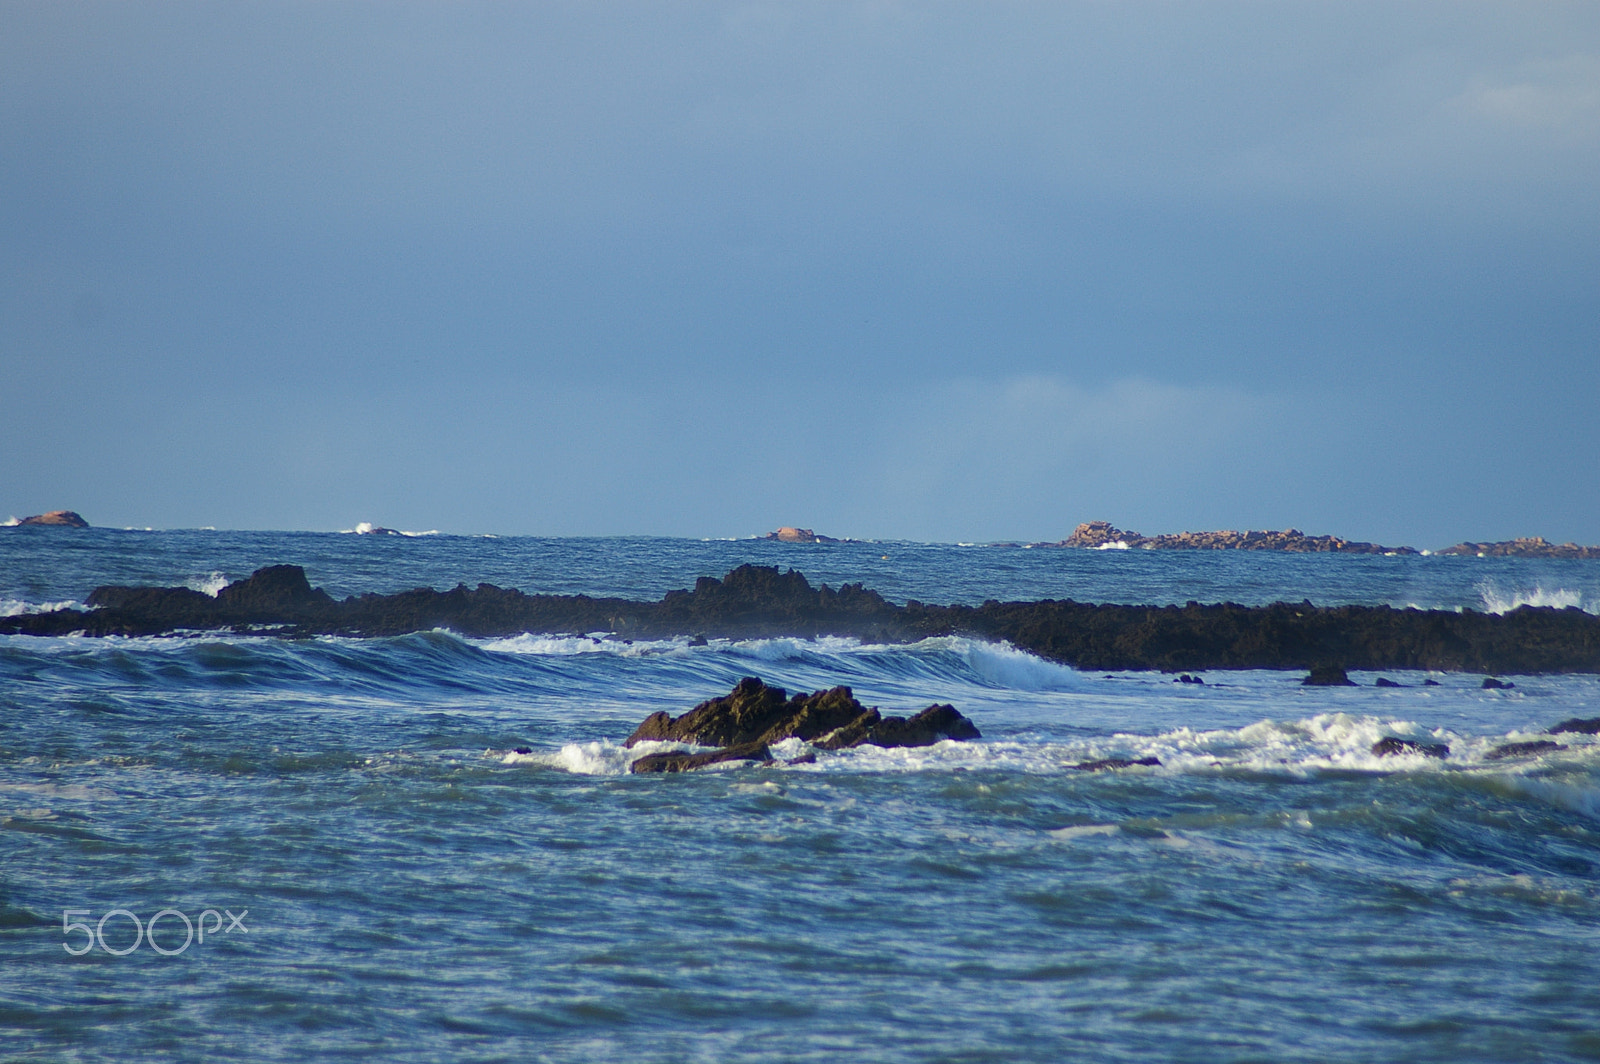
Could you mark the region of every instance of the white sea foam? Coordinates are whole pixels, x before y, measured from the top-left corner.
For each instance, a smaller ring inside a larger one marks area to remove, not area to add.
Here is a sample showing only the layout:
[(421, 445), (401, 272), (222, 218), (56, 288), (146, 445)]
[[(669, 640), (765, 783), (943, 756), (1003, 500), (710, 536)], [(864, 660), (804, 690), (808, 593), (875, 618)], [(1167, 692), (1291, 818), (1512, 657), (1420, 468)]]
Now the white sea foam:
[(35, 603), (9, 598), (0, 598), (0, 617), (9, 617), (21, 615), (53, 612), (57, 610), (73, 608), (83, 608), (82, 604), (74, 600), (65, 600), (54, 602)]
[(1583, 592), (1562, 588), (1548, 589), (1539, 584), (1532, 589), (1519, 589), (1505, 590), (1487, 581), (1479, 584), (1479, 592), (1486, 611), (1495, 614), (1503, 614), (1523, 606), (1564, 608), (1577, 607), (1591, 613), (1600, 613), (1600, 601), (1585, 602)]
[(412, 531), (384, 528), (373, 523), (364, 521), (358, 523), (354, 529), (341, 530), (342, 534), (373, 535), (371, 534), (394, 535), (411, 538), (441, 536), (440, 530)]
[(21, 520), (13, 515), (3, 522), (0, 522), (0, 527), (13, 527), (20, 526)]
[(211, 597), (215, 598), (220, 590), (231, 582), (227, 576), (222, 571), (214, 571), (204, 576), (192, 577), (185, 582), (185, 586), (193, 590), (201, 592)]
[(629, 773), (633, 762), (647, 754), (696, 749), (681, 743), (644, 741), (631, 748), (606, 740), (592, 742), (567, 744), (554, 751), (535, 751), (525, 754), (510, 751), (500, 758), (502, 764), (513, 765), (523, 764), (560, 770), (579, 775), (624, 775)]
[[(1442, 729), (1429, 730), (1411, 722), (1333, 713), (1292, 721), (1262, 721), (1237, 729), (1198, 730), (1182, 728), (1151, 735), (1126, 733), (1067, 742), (943, 741), (927, 747), (883, 748), (867, 745), (839, 751), (819, 750), (796, 738), (772, 745), (771, 752), (784, 770), (816, 773), (1002, 770), (1015, 772), (1083, 775), (1078, 766), (1107, 759), (1135, 760), (1155, 757), (1160, 765), (1125, 767), (1116, 772), (1139, 774), (1249, 773), (1304, 777), (1330, 771), (1386, 773), (1491, 773), (1521, 793), (1588, 815), (1600, 815), (1600, 789), (1534, 774), (1552, 765), (1585, 774), (1600, 757), (1600, 738), (1562, 735), (1562, 749), (1497, 761), (1486, 756), (1503, 743), (1541, 737), (1514, 732), (1500, 737), (1461, 736)], [(503, 764), (529, 764), (581, 774), (612, 775), (627, 774), (633, 761), (647, 753), (699, 749), (679, 743), (641, 743), (632, 749), (606, 740), (565, 745), (560, 750), (502, 755)], [(1372, 752), (1374, 744), (1387, 736), (1450, 747), (1448, 759), (1409, 753), (1381, 757)], [(803, 764), (784, 764), (809, 755), (816, 759)]]
[(686, 639), (626, 641), (587, 635), (554, 636), (526, 634), (474, 642), (484, 650), (502, 653), (559, 657), (592, 654), (607, 654), (632, 657), (686, 652), (690, 646)]

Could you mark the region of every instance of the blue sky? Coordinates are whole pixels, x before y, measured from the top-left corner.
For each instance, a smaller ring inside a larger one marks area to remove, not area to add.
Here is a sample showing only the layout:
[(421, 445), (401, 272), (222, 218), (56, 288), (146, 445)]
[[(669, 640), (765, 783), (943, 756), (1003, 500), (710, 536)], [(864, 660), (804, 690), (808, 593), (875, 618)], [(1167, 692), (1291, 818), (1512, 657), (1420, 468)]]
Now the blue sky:
[(539, 534), (746, 535), (793, 523), (840, 535), (946, 540), (1055, 539), (1095, 517), (1142, 531), (1282, 526), (1418, 546), (1527, 534), (1600, 543), (1600, 5), (1433, 3), (644, 4), (0, 3), (0, 512), (74, 508), (101, 525), (337, 529), (365, 520), (396, 527)]

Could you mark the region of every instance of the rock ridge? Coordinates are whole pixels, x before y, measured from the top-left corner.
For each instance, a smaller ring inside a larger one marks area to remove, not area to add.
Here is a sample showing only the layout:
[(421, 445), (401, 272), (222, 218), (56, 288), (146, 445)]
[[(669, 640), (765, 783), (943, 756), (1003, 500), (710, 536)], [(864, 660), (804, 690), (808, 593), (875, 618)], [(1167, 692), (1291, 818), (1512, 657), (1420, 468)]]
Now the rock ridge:
[(1103, 520), (1080, 523), (1067, 539), (1054, 543), (1034, 545), (1066, 548), (1176, 550), (1270, 550), (1300, 553), (1417, 554), (1415, 549), (1408, 547), (1389, 547), (1361, 541), (1350, 541), (1332, 535), (1309, 536), (1297, 529), (1278, 531), (1244, 531), (1224, 530), (1200, 532), (1184, 532), (1147, 537), (1136, 532), (1120, 529)]
[(88, 595), (89, 610), (68, 609), (0, 618), (0, 634), (156, 635), (189, 630), (268, 631), (291, 638), (317, 635), (386, 636), (443, 628), (471, 637), (497, 637), (523, 633), (608, 634), (616, 638), (747, 638), (843, 636), (874, 642), (908, 642), (951, 634), (1007, 643), (1045, 658), (1088, 670), (1156, 669), (1175, 673), (1217, 669), (1441, 670), (1501, 674), (1600, 672), (1600, 619), (1577, 608), (1523, 607), (1500, 614), (1358, 606), (1317, 607), (1308, 602), (1249, 607), (1231, 603), (1177, 606), (1086, 604), (1067, 599), (940, 606), (912, 600), (898, 606), (859, 583), (814, 587), (799, 571), (743, 564), (721, 578), (701, 577), (692, 590), (671, 591), (656, 603), (575, 595), (533, 595), (488, 584), (351, 596), (339, 602), (312, 586), (299, 566), (269, 566), (222, 589), (215, 598), (184, 588), (101, 586)]

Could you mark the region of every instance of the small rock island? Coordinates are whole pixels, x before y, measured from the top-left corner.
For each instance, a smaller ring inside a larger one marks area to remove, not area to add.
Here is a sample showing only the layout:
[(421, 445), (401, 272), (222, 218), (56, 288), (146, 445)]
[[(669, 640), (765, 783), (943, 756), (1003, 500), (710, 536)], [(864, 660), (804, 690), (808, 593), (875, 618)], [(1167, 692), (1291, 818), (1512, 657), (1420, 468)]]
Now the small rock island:
[(769, 745), (794, 737), (828, 751), (867, 745), (886, 747), (925, 747), (945, 739), (966, 740), (982, 738), (975, 725), (950, 705), (935, 704), (909, 718), (883, 715), (877, 709), (863, 706), (846, 686), (786, 698), (785, 689), (764, 684), (758, 677), (745, 677), (728, 695), (708, 700), (676, 718), (662, 711), (649, 715), (624, 744), (630, 748), (643, 741), (673, 741), (720, 748), (702, 753), (675, 752), (648, 754), (632, 762), (633, 773), (679, 772), (730, 761), (774, 762)]
[(14, 526), (45, 526), (77, 528), (81, 529), (91, 527), (87, 521), (79, 514), (70, 510), (57, 510), (42, 514), (26, 517), (16, 521)]

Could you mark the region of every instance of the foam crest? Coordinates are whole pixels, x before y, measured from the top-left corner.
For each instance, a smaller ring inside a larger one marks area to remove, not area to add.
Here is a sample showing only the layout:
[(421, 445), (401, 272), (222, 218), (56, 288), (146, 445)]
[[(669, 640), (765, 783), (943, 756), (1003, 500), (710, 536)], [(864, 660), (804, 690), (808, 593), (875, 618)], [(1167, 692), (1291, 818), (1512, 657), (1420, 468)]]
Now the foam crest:
[(1522, 606), (1564, 608), (1577, 607), (1591, 613), (1600, 613), (1600, 601), (1585, 602), (1583, 592), (1564, 588), (1547, 589), (1542, 585), (1537, 585), (1532, 589), (1505, 590), (1489, 581), (1479, 584), (1479, 593), (1486, 611), (1495, 614), (1504, 614)]
[(213, 571), (205, 576), (193, 577), (185, 581), (184, 587), (206, 594), (211, 597), (215, 598), (223, 587), (227, 586), (231, 581), (222, 571)]
[(526, 754), (510, 752), (503, 755), (500, 763), (508, 765), (528, 765), (559, 770), (578, 775), (616, 776), (628, 774), (634, 761), (648, 754), (693, 749), (681, 743), (644, 741), (631, 748), (606, 740), (567, 744), (554, 751), (534, 751)]
[(74, 600), (64, 600), (56, 602), (32, 603), (23, 600), (8, 598), (0, 598), (0, 617), (6, 617), (53, 612), (57, 610), (73, 608), (83, 608), (82, 604)]
[(588, 636), (559, 636), (526, 634), (473, 642), (483, 650), (511, 654), (559, 657), (596, 654), (635, 657), (687, 651), (687, 640), (624, 641)]

